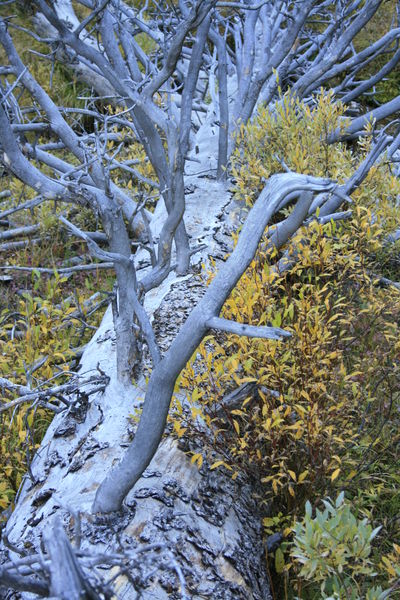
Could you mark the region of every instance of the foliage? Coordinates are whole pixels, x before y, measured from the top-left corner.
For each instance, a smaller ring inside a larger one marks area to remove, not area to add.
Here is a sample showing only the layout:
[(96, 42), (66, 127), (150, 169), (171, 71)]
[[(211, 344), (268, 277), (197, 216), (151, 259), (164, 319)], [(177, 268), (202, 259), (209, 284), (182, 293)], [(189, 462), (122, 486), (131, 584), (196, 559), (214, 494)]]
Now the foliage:
[[(232, 158), (232, 171), (236, 181), (235, 190), (237, 198), (251, 205), (260, 192), (270, 176), (285, 169), (314, 176), (327, 177), (342, 183), (351, 175), (362, 157), (369, 151), (371, 143), (371, 135), (360, 139), (357, 153), (343, 143), (330, 144), (329, 135), (337, 129), (346, 130), (346, 107), (340, 102), (333, 102), (333, 93), (321, 90), (320, 94), (312, 98), (311, 104), (304, 102), (293, 96), (289, 90), (275, 105), (273, 109), (261, 107), (256, 117), (246, 127), (242, 126), (239, 133), (238, 145)], [(396, 225), (396, 213), (394, 209), (394, 202), (400, 191), (399, 180), (392, 175), (388, 166), (383, 163), (378, 167), (373, 167), (367, 178), (352, 196), (355, 201), (365, 207), (374, 209), (379, 201), (379, 219), (382, 227), (392, 230)], [(366, 134), (373, 130), (373, 122), (366, 127)]]
[(320, 582), (321, 598), (357, 600), (364, 596), (368, 600), (382, 600), (390, 596), (390, 591), (384, 592), (381, 587), (371, 587), (371, 581), (376, 575), (373, 568), (371, 558), (371, 544), (381, 527), (373, 529), (366, 518), (360, 520), (352, 513), (350, 505), (345, 501), (343, 491), (337, 498), (334, 504), (327, 500), (323, 500), (325, 511), (316, 510), (315, 518), (312, 517), (312, 507), (309, 501), (305, 504), (305, 515), (302, 522), (297, 522), (294, 527), (293, 547), (291, 554), (295, 561), (301, 565), (300, 576), (307, 581)]
[(393, 585), (395, 584), (399, 585), (400, 575), (400, 546), (394, 542), (393, 545), (392, 551), (386, 555), (382, 556), (382, 561), (379, 566), (385, 573), (389, 582)]
[[(382, 5), (373, 17), (359, 33), (355, 39), (355, 50), (360, 51), (371, 45), (388, 31), (398, 19), (398, 8), (396, 0), (385, 0)], [(390, 101), (395, 98), (398, 94), (400, 79), (400, 68), (398, 64), (387, 76), (376, 85), (372, 99), (373, 103), (383, 104)], [(368, 64), (360, 71), (359, 76), (361, 80), (369, 78), (385, 65), (392, 56), (392, 54), (387, 55), (383, 54)], [(371, 96), (367, 95), (359, 100), (365, 104), (371, 103)], [(395, 41), (391, 46), (392, 53), (397, 49)]]
[[(382, 524), (385, 536), (379, 537), (372, 559), (376, 567), (399, 531), (398, 519), (386, 518), (400, 509), (394, 493), (399, 483), (398, 467), (400, 346), (397, 332), (400, 320), (399, 293), (395, 287), (383, 288), (379, 281), (382, 262), (390, 269), (383, 240), (396, 220), (396, 197), (400, 190), (398, 182), (383, 161), (370, 174), (353, 196), (352, 218), (342, 223), (322, 224), (316, 219), (300, 230), (279, 255), (265, 242), (222, 310), (225, 318), (256, 325), (280, 326), (293, 334), (288, 341), (280, 342), (217, 334), (207, 338), (183, 373), (180, 385), (186, 389), (190, 412), (184, 409), (185, 404), (177, 399), (174, 426), (178, 437), (191, 430), (208, 439), (214, 452), (220, 455), (211, 468), (226, 467), (234, 478), (244, 473), (260, 482), (260, 496), (268, 513), (265, 523), (268, 529), (288, 529), (287, 524), (302, 512), (305, 502), (336, 494), (338, 489), (346, 487), (358, 511), (371, 521)], [(321, 94), (314, 102), (314, 112), (288, 95), (283, 98), (272, 114), (263, 109), (255, 121), (241, 131), (241, 143), (235, 157), (235, 172), (238, 195), (249, 203), (263, 186), (262, 179), (281, 169), (281, 159), (289, 168), (316, 175), (329, 175), (343, 182), (364, 155), (369, 143), (365, 141), (355, 152), (341, 145), (324, 149), (327, 134), (339, 125), (344, 109), (341, 105), (334, 106), (329, 95)], [(249, 384), (248, 398), (233, 405), (227, 401), (228, 392)], [(271, 523), (270, 514), (283, 513), (278, 523)]]
[[(76, 352), (75, 348), (86, 341), (91, 328), (87, 329), (86, 318), (92, 326), (98, 325), (98, 315), (88, 316), (90, 307), (85, 301), (85, 297), (77, 294), (64, 298), (67, 279), (59, 276), (56, 270), (53, 278), (43, 281), (38, 273), (34, 272), (32, 278), (33, 295), (25, 290), (12, 310), (6, 307), (0, 314), (0, 371), (2, 376), (16, 383), (35, 387), (46, 386), (52, 382), (62, 383), (69, 374), (69, 365)], [(38, 446), (51, 419), (52, 413), (38, 406), (30, 407), (23, 405), (15, 409), (0, 413), (0, 508), (5, 508), (12, 499), (20, 484), (31, 455)], [(3, 390), (2, 400), (5, 404), (15, 398), (11, 392)]]
[(333, 92), (319, 94), (313, 101), (313, 107), (294, 97), (289, 90), (275, 105), (273, 111), (265, 106), (260, 107), (257, 116), (246, 127), (242, 124), (238, 137), (238, 145), (232, 158), (232, 170), (236, 183), (236, 196), (250, 204), (254, 201), (270, 176), (283, 170), (283, 165), (295, 172), (331, 178), (342, 182), (353, 169), (354, 161), (351, 151), (342, 144), (329, 144), (329, 134), (338, 127), (345, 128), (343, 120), (345, 108), (340, 102), (333, 102)]

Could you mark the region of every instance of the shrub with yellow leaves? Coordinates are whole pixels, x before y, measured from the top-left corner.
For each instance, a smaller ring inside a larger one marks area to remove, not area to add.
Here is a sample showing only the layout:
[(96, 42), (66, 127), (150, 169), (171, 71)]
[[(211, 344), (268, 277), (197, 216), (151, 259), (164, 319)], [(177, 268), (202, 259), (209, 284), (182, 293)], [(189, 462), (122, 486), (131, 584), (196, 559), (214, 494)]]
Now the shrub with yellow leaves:
[[(0, 312), (0, 372), (3, 377), (17, 384), (29, 385), (34, 389), (40, 386), (47, 387), (49, 382), (63, 383), (69, 374), (69, 363), (75, 355), (75, 348), (86, 341), (91, 331), (81, 320), (86, 319), (93, 325), (98, 323), (99, 315), (86, 315), (89, 311), (82, 296), (76, 294), (64, 299), (67, 278), (61, 277), (55, 270), (53, 278), (43, 281), (38, 272), (33, 272), (33, 295), (27, 291), (23, 293), (14, 309), (6, 308)], [(53, 413), (39, 405), (24, 404), (4, 410), (4, 406), (15, 399), (15, 393), (7, 389), (0, 389), (0, 440), (0, 511), (9, 505), (20, 485), (30, 459), (40, 443), (52, 418)]]
[[(302, 513), (306, 501), (311, 500), (314, 505), (327, 494), (332, 496), (345, 487), (361, 513), (375, 523), (376, 512), (371, 507), (383, 506), (387, 501), (386, 494), (398, 481), (397, 471), (399, 438), (400, 345), (398, 331), (400, 320), (399, 290), (393, 286), (383, 287), (380, 274), (384, 255), (388, 270), (391, 264), (383, 241), (396, 219), (396, 197), (400, 190), (399, 182), (391, 174), (387, 164), (382, 163), (376, 166), (353, 196), (352, 217), (347, 222), (322, 224), (315, 220), (299, 231), (284, 250), (297, 259), (281, 273), (275, 267), (277, 250), (260, 250), (223, 307), (222, 317), (258, 326), (269, 325), (285, 328), (293, 337), (283, 342), (218, 334), (207, 337), (181, 377), (181, 386), (186, 389), (191, 415), (178, 404), (174, 420), (179, 434), (206, 426), (212, 450), (221, 456), (211, 467), (226, 467), (234, 478), (243, 473), (253, 477), (261, 487), (260, 499), (272, 514), (283, 511), (278, 527)], [(339, 127), (345, 108), (333, 102), (331, 95), (322, 93), (314, 100), (314, 110), (288, 95), (281, 99), (272, 113), (263, 108), (256, 120), (241, 131), (241, 142), (234, 158), (237, 195), (250, 204), (263, 185), (263, 179), (280, 170), (282, 161), (293, 170), (345, 181), (369, 148), (366, 140), (355, 152), (341, 144), (333, 146), (327, 143), (329, 132)], [(399, 532), (399, 521), (394, 519), (383, 526), (385, 538), (381, 551)], [(381, 463), (385, 469), (379, 480), (383, 484), (373, 499), (370, 483)], [(250, 390), (238, 402), (232, 401), (235, 390)]]

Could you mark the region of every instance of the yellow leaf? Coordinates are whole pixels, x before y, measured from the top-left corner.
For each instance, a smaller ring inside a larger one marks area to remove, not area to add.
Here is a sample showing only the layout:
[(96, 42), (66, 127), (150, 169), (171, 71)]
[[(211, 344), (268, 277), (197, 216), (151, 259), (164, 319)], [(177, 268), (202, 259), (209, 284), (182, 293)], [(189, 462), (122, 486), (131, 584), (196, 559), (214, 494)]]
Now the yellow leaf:
[(298, 478), (298, 483), (302, 483), (307, 476), (308, 474), (308, 470), (306, 470), (300, 474)]
[(288, 470), (288, 472), (291, 478), (296, 482), (297, 478), (296, 479), (296, 475), (294, 471)]
[(196, 387), (195, 387), (192, 393), (192, 402), (197, 402), (197, 401), (201, 396), (201, 394), (198, 388)]
[(283, 530), (283, 536), (286, 537), (287, 537), (292, 534), (292, 529), (288, 527)]
[(339, 468), (337, 468), (331, 475), (331, 481), (333, 481), (337, 478), (340, 473), (341, 469)]
[(382, 557), (382, 562), (384, 567), (389, 574), (390, 575), (393, 577), (396, 575), (395, 569), (394, 569), (390, 560), (385, 556)]
[(196, 462), (198, 462), (201, 457), (201, 464), (203, 464), (203, 458), (199, 452), (197, 454), (193, 454), (193, 455), (190, 461), (192, 464), (192, 465)]
[(297, 440), (301, 438), (303, 434), (303, 429), (301, 428), (299, 428), (294, 435), (294, 438)]
[(236, 432), (239, 436), (240, 434), (240, 428), (238, 423), (236, 422), (238, 421), (233, 420), (233, 424)]
[(181, 427), (181, 426), (178, 421), (174, 421), (174, 425), (173, 423), (174, 429), (179, 439), (180, 438), (181, 438), (185, 432), (186, 430), (186, 428)]
[(217, 461), (210, 466), (211, 471), (212, 470), (223, 464), (223, 461), (221, 460), (219, 461)]

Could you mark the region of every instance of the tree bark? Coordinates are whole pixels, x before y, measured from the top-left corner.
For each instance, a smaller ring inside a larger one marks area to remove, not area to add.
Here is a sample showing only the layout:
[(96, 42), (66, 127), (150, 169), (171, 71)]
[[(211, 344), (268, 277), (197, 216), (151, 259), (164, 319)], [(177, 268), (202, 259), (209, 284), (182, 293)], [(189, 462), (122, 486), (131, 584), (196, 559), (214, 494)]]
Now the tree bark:
[[(206, 460), (200, 470), (191, 463), (189, 451), (213, 454), (201, 441), (183, 437), (179, 445), (168, 432), (146, 471), (126, 497), (124, 510), (104, 516), (93, 515), (92, 508), (97, 489), (108, 472), (125, 455), (137, 428), (130, 416), (141, 408), (146, 389), (147, 360), (135, 386), (118, 378), (115, 331), (110, 307), (99, 329), (82, 356), (79, 374), (86, 378), (97, 372), (106, 375), (110, 381), (104, 392), (91, 393), (79, 414), (57, 413), (33, 461), (3, 535), (0, 564), (24, 563), (26, 551), (37, 555), (43, 579), (16, 577), (14, 571), (7, 576), (0, 568), (0, 580), (18, 590), (21, 598), (58, 597), (98, 597), (94, 581), (112, 579), (116, 598), (197, 598), (263, 600), (270, 598), (259, 506), (253, 494), (252, 482), (240, 476), (234, 481), (222, 471), (210, 471)], [(260, 97), (269, 102), (277, 92), (277, 75), (295, 76), (299, 68), (302, 73), (295, 89), (300, 98), (312, 93), (321, 83), (341, 73), (365, 59), (360, 52), (349, 64), (345, 53), (355, 35), (379, 7), (383, 0), (368, 2), (350, 27), (332, 40), (328, 28), (324, 39), (307, 40), (300, 56), (295, 56), (303, 24), (320, 3), (309, 0), (293, 4), (292, 27), (282, 27), (281, 2), (271, 12), (266, 4), (246, 13), (243, 44), (240, 32), (235, 38), (237, 78), (226, 75), (231, 54), (218, 47), (219, 113), (213, 103), (193, 142), (192, 160), (186, 163), (185, 179), (182, 172), (192, 131), (189, 120), (182, 119), (179, 140), (170, 120), (150, 102), (152, 94), (171, 76), (178, 62), (182, 36), (179, 28), (165, 64), (147, 87), (147, 103), (136, 90), (134, 68), (129, 89), (123, 86), (129, 72), (119, 53), (112, 20), (105, 14), (101, 21), (101, 38), (111, 62), (97, 50), (98, 40), (87, 46), (62, 23), (52, 32), (65, 38), (65, 47), (87, 62), (74, 61), (76, 75), (94, 86), (98, 93), (132, 100), (133, 129), (138, 132), (164, 190), (166, 209), (159, 203), (150, 227), (154, 238), (166, 244), (167, 260), (159, 260), (160, 285), (146, 293), (145, 308), (153, 322), (158, 343), (165, 352), (192, 307), (204, 292), (204, 281), (192, 272), (182, 278), (171, 273), (163, 279), (177, 256), (169, 256), (173, 237), (178, 248), (178, 266), (186, 270), (188, 244), (181, 216), (185, 210), (185, 225), (193, 247), (202, 244), (206, 249), (196, 254), (194, 262), (198, 268), (212, 256), (218, 263), (230, 249), (230, 230), (237, 210), (224, 184), (208, 176), (214, 170), (222, 181), (229, 152), (227, 133), (250, 118)], [(15, 59), (17, 73), (40, 99), (60, 137), (84, 165), (87, 160), (72, 130), (66, 127), (55, 106), (30, 80), (22, 65)], [(39, 190), (51, 184), (52, 196), (66, 191), (37, 170), (29, 182), (28, 161), (12, 142), (6, 164), (21, 162), (20, 177)], [(222, 45), (219, 27), (209, 32), (208, 11), (216, 2), (206, 2), (190, 61), (197, 79), (206, 34)], [(134, 555), (139, 566), (132, 572), (116, 567), (116, 552)], [(181, 99), (180, 114), (189, 118), (196, 89), (195, 80)], [(400, 106), (398, 98), (372, 112), (378, 120), (389, 115)], [(164, 127), (174, 161), (175, 167), (168, 170), (160, 132)], [(93, 165), (91, 178), (105, 193), (103, 172)], [(70, 0), (56, 0), (65, 22), (72, 7)], [(75, 560), (81, 553), (98, 558), (90, 569)], [(0, 109), (2, 131), (14, 139), (4, 109)], [(354, 120), (346, 134), (356, 135), (365, 122), (365, 117)], [(68, 568), (56, 569), (54, 559), (70, 563), (71, 589), (62, 590), (68, 586)], [(207, 326), (232, 327), (213, 314)], [(281, 238), (292, 233), (290, 218), (279, 230)], [(52, 15), (50, 3), (36, 0), (46, 15)], [(52, 167), (62, 173), (69, 169), (60, 159)], [(158, 552), (159, 564), (146, 560), (149, 552)], [(69, 543), (63, 532), (76, 543), (81, 540), (78, 554)], [(195, 192), (184, 198), (184, 184), (190, 184)], [(296, 208), (306, 214), (312, 198)], [(127, 198), (114, 190), (126, 212)], [(48, 23), (38, 16), (37, 21), (48, 35)], [(195, 13), (185, 24), (189, 32), (197, 17)], [(100, 13), (108, 1), (95, 3)], [(169, 187), (176, 197), (176, 207), (172, 203)], [(45, 165), (48, 155), (42, 150), (41, 159)], [(330, 206), (343, 199), (332, 197)], [(86, 589), (83, 583), (85, 577), (91, 580)], [(131, 254), (126, 240), (124, 254)], [(148, 277), (155, 286), (154, 272)], [(68, 53), (62, 59), (70, 63)], [(219, 163), (216, 156), (219, 141)], [(129, 44), (123, 52), (128, 56)]]
[[(180, 445), (170, 436), (166, 436), (147, 470), (127, 497), (124, 510), (109, 517), (95, 517), (90, 512), (97, 488), (112, 465), (121, 459), (134, 434), (135, 426), (129, 417), (140, 407), (145, 393), (146, 382), (143, 374), (135, 386), (117, 383), (117, 369), (112, 315), (109, 307), (99, 329), (82, 356), (79, 373), (89, 375), (99, 369), (111, 379), (104, 392), (90, 395), (86, 413), (78, 420), (65, 413), (56, 415), (30, 468), (33, 479), (26, 477), (14, 511), (7, 524), (6, 538), (13, 547), (37, 553), (41, 538), (48, 540), (55, 516), (61, 519), (71, 539), (73, 531), (71, 523), (79, 513), (82, 523), (82, 548), (89, 553), (111, 553), (121, 546), (139, 551), (146, 545), (156, 543), (171, 552), (184, 577), (187, 598), (240, 599), (267, 600), (270, 596), (259, 508), (249, 481), (239, 478), (234, 481), (220, 470), (210, 471), (206, 460), (200, 470), (191, 462), (188, 450), (199, 450), (196, 440), (185, 439)], [(231, 241), (230, 231), (239, 221), (235, 217), (242, 209), (232, 201), (226, 185), (194, 174), (203, 167), (194, 161), (186, 178), (196, 190), (187, 197), (186, 224), (193, 245), (204, 244), (205, 249), (194, 256), (195, 272), (211, 256), (218, 262), (224, 257)], [(172, 272), (161, 286), (146, 295), (145, 309), (152, 316), (159, 343), (165, 350), (204, 289), (204, 283), (197, 273), (177, 278)], [(114, 581), (116, 598), (181, 598), (182, 587), (175, 571), (158, 571), (148, 582), (144, 574), (133, 582), (121, 574)], [(204, 165), (210, 161), (213, 154), (203, 141), (213, 139), (210, 118), (197, 134), (196, 145), (207, 151), (200, 155)], [(165, 213), (159, 204), (151, 226), (155, 228), (162, 226)], [(3, 562), (19, 556), (2, 543)], [(40, 597), (26, 592), (19, 592), (21, 598)]]

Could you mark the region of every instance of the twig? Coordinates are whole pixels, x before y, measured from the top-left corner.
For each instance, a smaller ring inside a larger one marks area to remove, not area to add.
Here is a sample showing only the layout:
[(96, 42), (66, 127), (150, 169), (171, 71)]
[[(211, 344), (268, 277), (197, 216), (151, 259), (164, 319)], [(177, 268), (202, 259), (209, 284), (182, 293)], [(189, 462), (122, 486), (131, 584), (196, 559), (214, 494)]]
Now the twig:
[(17, 241), (6, 243), (0, 245), (0, 252), (6, 252), (8, 251), (17, 249), (36, 244), (38, 244), (44, 241), (50, 239), (47, 237), (43, 237), (45, 238), (33, 238), (25, 240)]
[(8, 230), (0, 233), (0, 240), (5, 240), (10, 239), (24, 235), (30, 235), (39, 231), (40, 229), (40, 225), (33, 225), (29, 226), (26, 226)]
[(59, 268), (55, 267), (51, 268), (36, 267), (38, 268), (24, 266), (4, 265), (0, 265), (0, 269), (6, 270), (10, 270), (26, 272), (36, 272), (40, 273), (53, 274), (56, 272), (60, 274), (65, 274), (83, 271), (90, 271), (100, 269), (110, 269), (114, 268), (114, 263), (110, 262), (104, 262), (102, 263), (94, 263), (85, 265), (81, 265), (70, 267)]
[(254, 326), (240, 323), (217, 317), (213, 317), (207, 321), (206, 325), (211, 328), (242, 336), (278, 340), (285, 338), (291, 337), (291, 333), (277, 327), (259, 326)]
[[(43, 196), (38, 196), (30, 200), (12, 208), (6, 210), (0, 213), (0, 218), (4, 218), (10, 215), (25, 209), (31, 209), (39, 205), (46, 200)], [(4, 195), (7, 192), (3, 192)], [(11, 196), (11, 193), (8, 195)], [(1, 193), (0, 196), (1, 199)]]
[(15, 407), (26, 402), (39, 401), (43, 401), (54, 396), (57, 397), (63, 394), (73, 394), (80, 390), (85, 386), (92, 385), (91, 389), (85, 389), (85, 393), (88, 395), (104, 390), (108, 383), (108, 377), (103, 376), (101, 377), (96, 377), (81, 381), (77, 379), (62, 385), (46, 389), (36, 390), (33, 391), (26, 387), (12, 382), (4, 378), (0, 378), (0, 386), (14, 392), (23, 393), (24, 395), (4, 405), (0, 406), (0, 413)]

